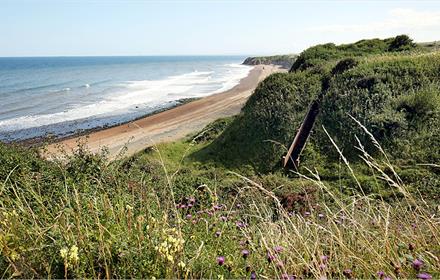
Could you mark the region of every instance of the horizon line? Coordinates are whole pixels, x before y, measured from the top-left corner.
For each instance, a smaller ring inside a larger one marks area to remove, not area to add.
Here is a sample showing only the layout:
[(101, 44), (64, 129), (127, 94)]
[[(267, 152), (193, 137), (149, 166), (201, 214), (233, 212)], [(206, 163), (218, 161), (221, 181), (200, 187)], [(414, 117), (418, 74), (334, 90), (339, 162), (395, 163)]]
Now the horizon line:
[(282, 55), (297, 54), (292, 52), (290, 53), (286, 53), (280, 54), (282, 53), (262, 54), (151, 54), (129, 55), (20, 55), (4, 56), (0, 55), (0, 58), (57, 58), (78, 57), (185, 57), (196, 56), (200, 57), (219, 56), (241, 56), (245, 57), (256, 56), (267, 56)]

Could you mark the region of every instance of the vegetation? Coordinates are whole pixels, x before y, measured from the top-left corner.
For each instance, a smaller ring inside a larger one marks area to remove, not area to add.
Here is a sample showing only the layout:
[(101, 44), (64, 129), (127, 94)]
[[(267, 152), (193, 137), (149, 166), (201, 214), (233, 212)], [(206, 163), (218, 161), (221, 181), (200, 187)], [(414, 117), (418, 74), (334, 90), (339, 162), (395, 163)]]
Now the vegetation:
[[(199, 133), (182, 140), (149, 148), (135, 156), (108, 162), (105, 151), (97, 155), (90, 154), (80, 142), (78, 152), (59, 161), (47, 161), (41, 158), (37, 150), (0, 143), (0, 275), (4, 278), (280, 278), (425, 278), (440, 278), (440, 224), (438, 202), (440, 197), (439, 146), (439, 88), (440, 56), (400, 38), (383, 40), (364, 40), (351, 45), (312, 48), (302, 54), (305, 64), (293, 72), (275, 74), (262, 81), (238, 117), (217, 120)], [(282, 171), (279, 163), (298, 128), (310, 103), (322, 95), (320, 118), (302, 155), (299, 170)], [(341, 50), (351, 50), (348, 56), (341, 55)]]
[(243, 64), (248, 65), (271, 64), (278, 65), (284, 67), (282, 68), (290, 69), (295, 61), (298, 55), (292, 54), (288, 55), (280, 55), (270, 56), (250, 57), (246, 58), (246, 59), (243, 63)]

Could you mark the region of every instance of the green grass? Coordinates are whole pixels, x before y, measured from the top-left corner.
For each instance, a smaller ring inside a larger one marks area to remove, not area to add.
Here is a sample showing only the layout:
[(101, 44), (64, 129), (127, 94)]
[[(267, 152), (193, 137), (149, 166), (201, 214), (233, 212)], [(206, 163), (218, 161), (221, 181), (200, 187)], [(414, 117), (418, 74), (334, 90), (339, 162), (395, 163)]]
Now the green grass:
[[(380, 270), (391, 277), (414, 278), (417, 272), (410, 263), (416, 258), (423, 260), (423, 271), (438, 277), (440, 246), (439, 220), (433, 216), (436, 210), (411, 193), (395, 173), (388, 174), (387, 168), (393, 170), (389, 162), (379, 162), (367, 157), (366, 164), (375, 169), (379, 176), (388, 178), (387, 187), (403, 198), (391, 204), (376, 197), (361, 195), (360, 191), (348, 195), (311, 172), (292, 179), (280, 174), (242, 176), (219, 167), (206, 166), (186, 156), (202, 148), (207, 144), (184, 140), (175, 143), (160, 145), (134, 157), (109, 164), (101, 156), (92, 156), (84, 151), (75, 155), (66, 163), (44, 161), (30, 151), (1, 145), (2, 163), (11, 156), (17, 167), (9, 172), (2, 170), (0, 213), (1, 220), (0, 237), (1, 252), (0, 267), (3, 277), (38, 278), (81, 278), (85, 277), (128, 278), (248, 278), (253, 271), (260, 277), (281, 278), (286, 274), (307, 278), (327, 277), (336, 278), (344, 277), (344, 270), (350, 269), (354, 278), (371, 278)], [(340, 187), (357, 189), (364, 179), (356, 176), (354, 181)], [(219, 265), (215, 259), (220, 256), (225, 256), (225, 264)], [(242, 250), (249, 250), (248, 258), (242, 258)], [(81, 173), (74, 172), (78, 167), (86, 166)], [(277, 245), (283, 248), (281, 252), (274, 252)], [(337, 169), (348, 170), (342, 163)], [(321, 256), (328, 256), (328, 261), (321, 260)], [(14, 172), (24, 172), (15, 177)]]

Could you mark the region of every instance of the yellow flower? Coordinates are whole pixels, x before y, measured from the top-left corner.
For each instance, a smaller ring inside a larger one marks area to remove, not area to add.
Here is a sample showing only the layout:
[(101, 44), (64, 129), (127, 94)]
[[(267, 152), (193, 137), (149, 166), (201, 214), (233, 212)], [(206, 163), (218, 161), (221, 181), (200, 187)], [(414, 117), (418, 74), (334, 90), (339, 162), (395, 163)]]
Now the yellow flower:
[(73, 263), (77, 263), (79, 259), (78, 254), (78, 247), (75, 245), (73, 245), (70, 250), (70, 255), (69, 257), (72, 262)]
[(67, 248), (63, 248), (60, 250), (60, 254), (63, 259), (66, 259), (68, 254), (68, 250)]
[(185, 264), (183, 261), (180, 261), (178, 264), (178, 266), (182, 268), (182, 269), (185, 268), (186, 265)]

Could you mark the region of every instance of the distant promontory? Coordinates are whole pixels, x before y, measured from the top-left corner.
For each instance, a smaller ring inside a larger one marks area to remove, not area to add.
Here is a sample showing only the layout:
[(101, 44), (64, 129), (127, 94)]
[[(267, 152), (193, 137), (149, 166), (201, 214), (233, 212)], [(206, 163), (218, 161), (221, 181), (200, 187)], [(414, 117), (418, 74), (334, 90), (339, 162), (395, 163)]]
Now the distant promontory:
[(289, 69), (290, 69), (297, 57), (297, 55), (295, 54), (290, 54), (286, 55), (281, 55), (267, 56), (249, 57), (244, 60), (243, 64), (246, 65), (252, 65), (267, 64), (278, 65), (284, 68)]

